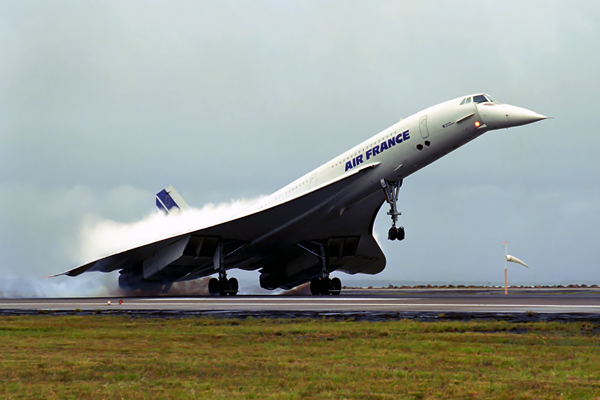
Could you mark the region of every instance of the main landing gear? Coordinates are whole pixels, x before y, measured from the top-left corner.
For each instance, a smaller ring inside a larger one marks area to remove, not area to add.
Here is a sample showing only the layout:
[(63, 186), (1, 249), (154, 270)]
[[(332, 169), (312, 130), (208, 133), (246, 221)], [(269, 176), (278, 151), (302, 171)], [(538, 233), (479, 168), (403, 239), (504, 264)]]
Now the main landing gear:
[(214, 295), (220, 294), (222, 296), (231, 295), (229, 296), (234, 296), (238, 293), (239, 287), (238, 279), (234, 278), (227, 279), (226, 276), (218, 279), (216, 278), (211, 278), (209, 282), (209, 294)]
[(314, 278), (311, 280), (310, 287), (311, 294), (316, 295), (339, 295), (342, 287), (341, 281), (338, 277), (331, 278), (328, 276), (321, 278)]
[[(239, 288), (239, 281), (235, 278), (228, 279), (226, 269), (225, 270), (224, 258), (236, 252), (245, 246), (245, 243), (235, 242), (229, 242), (227, 243), (220, 241), (213, 257), (214, 268), (218, 271), (219, 278), (211, 278), (208, 286), (210, 295), (233, 296), (237, 295)], [(235, 244), (235, 249), (225, 254), (224, 248), (225, 244), (231, 245)]]
[[(310, 283), (310, 290), (312, 295), (339, 295), (342, 288), (342, 284), (340, 279), (336, 277), (330, 278), (330, 272), (327, 267), (327, 256), (325, 250), (325, 242), (320, 242), (313, 241), (309, 242), (298, 243), (298, 246), (319, 258), (321, 266), (321, 270), (320, 277), (313, 278)], [(318, 250), (314, 251), (309, 247), (306, 246), (317, 246)]]
[(399, 190), (402, 185), (402, 180), (396, 181), (392, 181), (381, 179), (381, 183), (385, 196), (386, 202), (390, 205), (390, 209), (387, 214), (391, 216), (392, 220), (392, 226), (388, 232), (388, 239), (392, 241), (397, 240), (402, 241), (405, 237), (405, 231), (403, 226), (396, 227), (398, 216), (402, 214), (397, 210), (397, 205)]

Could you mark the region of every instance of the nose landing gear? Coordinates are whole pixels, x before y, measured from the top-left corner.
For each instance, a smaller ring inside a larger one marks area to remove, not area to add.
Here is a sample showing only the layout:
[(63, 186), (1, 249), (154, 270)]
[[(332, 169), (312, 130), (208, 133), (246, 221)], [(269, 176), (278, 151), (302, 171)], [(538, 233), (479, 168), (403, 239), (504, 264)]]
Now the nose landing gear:
[(381, 179), (381, 183), (385, 196), (386, 202), (390, 205), (390, 209), (387, 214), (391, 216), (392, 220), (392, 226), (388, 232), (388, 239), (392, 241), (395, 240), (403, 240), (405, 237), (405, 231), (403, 226), (396, 227), (398, 216), (402, 214), (397, 210), (397, 205), (399, 190), (402, 185), (402, 180), (396, 181), (392, 181)]
[(392, 241), (395, 240), (400, 240), (398, 241), (404, 240), (405, 236), (405, 232), (404, 227), (400, 227), (396, 228), (397, 227), (391, 227), (388, 232), (388, 239)]

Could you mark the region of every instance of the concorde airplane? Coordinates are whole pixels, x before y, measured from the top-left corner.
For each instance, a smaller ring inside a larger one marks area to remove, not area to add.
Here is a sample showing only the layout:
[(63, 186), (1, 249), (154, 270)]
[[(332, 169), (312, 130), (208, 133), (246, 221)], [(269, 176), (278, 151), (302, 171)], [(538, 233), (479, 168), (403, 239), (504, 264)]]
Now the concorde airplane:
[[(497, 102), (487, 94), (472, 94), (441, 103), (403, 119), (310, 172), (269, 196), (239, 216), (214, 225), (163, 239), (100, 259), (58, 275), (76, 276), (89, 271), (110, 272), (120, 270), (119, 285), (125, 290), (168, 291), (173, 282), (191, 280), (212, 275), (208, 285), (211, 294), (236, 295), (239, 288), (237, 278), (227, 278), (228, 270), (237, 269), (260, 271), (260, 286), (267, 289), (289, 289), (309, 281), (312, 294), (335, 295), (340, 293), (342, 286), (339, 277), (329, 278), (332, 272), (376, 274), (382, 271), (386, 264), (385, 256), (373, 236), (373, 224), (378, 211), (385, 201), (389, 205), (390, 225), (388, 240), (404, 240), (405, 229), (398, 225), (398, 196), (403, 180), (422, 168), (488, 131), (533, 123), (547, 117), (526, 109)], [(187, 206), (172, 187), (157, 194), (157, 206), (168, 212)]]

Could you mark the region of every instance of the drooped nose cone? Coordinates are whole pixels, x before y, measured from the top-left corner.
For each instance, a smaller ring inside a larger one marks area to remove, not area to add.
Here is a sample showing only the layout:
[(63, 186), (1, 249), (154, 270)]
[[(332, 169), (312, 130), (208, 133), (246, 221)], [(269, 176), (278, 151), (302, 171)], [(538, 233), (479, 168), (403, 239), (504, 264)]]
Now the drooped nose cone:
[(547, 118), (547, 117), (527, 109), (506, 104), (487, 103), (485, 104), (481, 104), (477, 107), (482, 120), (489, 129), (497, 129), (506, 128), (528, 124), (542, 120)]

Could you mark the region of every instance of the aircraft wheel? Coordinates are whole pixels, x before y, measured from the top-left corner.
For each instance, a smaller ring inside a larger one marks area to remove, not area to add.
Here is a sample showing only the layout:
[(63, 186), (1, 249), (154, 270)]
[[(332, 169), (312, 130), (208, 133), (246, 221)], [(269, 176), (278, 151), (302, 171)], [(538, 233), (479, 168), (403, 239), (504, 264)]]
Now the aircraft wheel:
[(211, 278), (209, 281), (208, 287), (210, 295), (215, 295), (219, 294), (219, 280), (215, 278)]
[(310, 286), (310, 290), (312, 295), (316, 295), (320, 294), (320, 278), (313, 278), (311, 281)]
[(393, 227), (391, 227), (388, 232), (388, 239), (392, 241), (397, 239), (397, 230)]
[(230, 278), (228, 284), (229, 282), (230, 290), (229, 295), (232, 296), (233, 296), (237, 295), (239, 288), (239, 283), (237, 279), (235, 278)]
[(404, 227), (399, 227), (397, 230), (396, 239), (400, 241), (405, 239), (405, 232)]
[(322, 279), (320, 283), (320, 291), (322, 295), (329, 295), (332, 288), (332, 283), (331, 279), (327, 277), (327, 278)]
[(331, 293), (333, 295), (339, 295), (341, 291), (342, 287), (341, 281), (339, 278), (335, 277), (331, 279), (331, 284), (332, 288)]
[(229, 292), (231, 289), (229, 281), (226, 279), (219, 279), (218, 284), (219, 282), (219, 294), (222, 296), (226, 296)]

